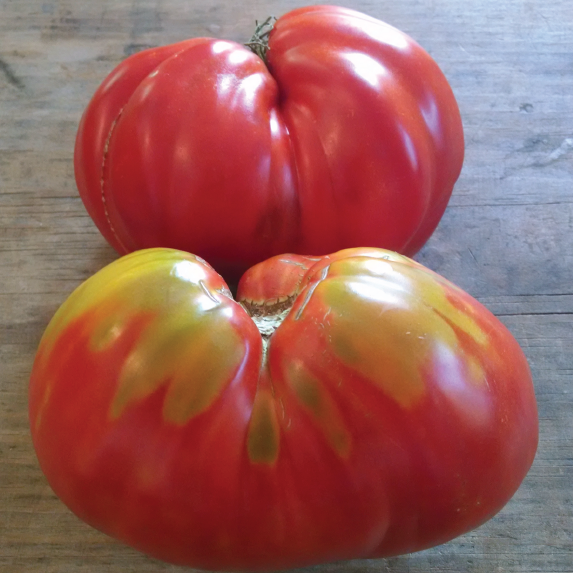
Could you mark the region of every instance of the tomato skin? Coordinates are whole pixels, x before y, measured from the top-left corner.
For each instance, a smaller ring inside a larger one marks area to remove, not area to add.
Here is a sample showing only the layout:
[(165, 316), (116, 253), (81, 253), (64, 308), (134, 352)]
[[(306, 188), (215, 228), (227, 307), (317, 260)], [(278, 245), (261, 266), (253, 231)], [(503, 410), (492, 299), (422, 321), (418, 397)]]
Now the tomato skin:
[(411, 256), (424, 244), (441, 218), (462, 165), (464, 142), (459, 110), (449, 84), (432, 58), (408, 36), (384, 23), (354, 11), (327, 5), (292, 11), (278, 20), (270, 36), (266, 64), (241, 44), (201, 37), (136, 54), (123, 61), (103, 82), (86, 109), (78, 130), (74, 161), (77, 185), (86, 208), (107, 240), (122, 254), (141, 248), (161, 246), (182, 249), (204, 257), (226, 276), (237, 277), (253, 264), (283, 252), (326, 254), (343, 248), (367, 245), (388, 248)]
[[(352, 558), (373, 558), (420, 550), (446, 541), (480, 525), (502, 508), (519, 486), (534, 459), (538, 436), (537, 410), (530, 372), (524, 355), (509, 331), (477, 301), (438, 275), (402, 255), (377, 249), (349, 249), (323, 257), (278, 256), (253, 268), (239, 285), (238, 298), (264, 308), (267, 295), (275, 303), (278, 283), (294, 306), (271, 336), (263, 338), (242, 305), (232, 299), (222, 278), (200, 258), (171, 249), (152, 249), (131, 254), (106, 267), (79, 287), (59, 309), (42, 338), (30, 381), (30, 419), (33, 442), (43, 471), (56, 494), (84, 521), (138, 549), (166, 561), (214, 570), (272, 570)], [(273, 275), (284, 275), (281, 280), (265, 277), (265, 269)]]

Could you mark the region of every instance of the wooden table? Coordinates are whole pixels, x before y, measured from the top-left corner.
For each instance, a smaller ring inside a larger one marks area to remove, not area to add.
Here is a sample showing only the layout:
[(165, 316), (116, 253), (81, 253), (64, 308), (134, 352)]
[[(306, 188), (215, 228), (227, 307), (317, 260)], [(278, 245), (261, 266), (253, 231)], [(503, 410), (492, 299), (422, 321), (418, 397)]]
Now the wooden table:
[[(463, 171), (439, 228), (416, 258), (447, 277), (482, 301), (508, 326), (523, 347), (533, 371), (540, 411), (540, 443), (536, 461), (520, 490), (500, 514), (479, 529), (435, 549), (387, 560), (357, 561), (316, 567), (317, 572), (545, 572), (573, 572), (573, 10), (570, 0), (442, 0), (386, 2), (347, 0), (346, 5), (383, 19), (412, 35), (435, 57), (449, 79), (461, 106), (468, 150)], [(75, 189), (72, 162), (74, 138), (81, 112), (101, 80), (125, 56), (143, 48), (206, 34), (241, 41), (249, 38), (255, 19), (281, 14), (304, 2), (271, 0), (202, 2), (195, 0), (0, 0), (0, 571), (10, 573), (107, 573), (184, 571), (146, 557), (89, 528), (72, 515), (52, 493), (36, 462), (28, 431), (27, 384), (36, 346), (50, 318), (74, 287), (115, 257), (88, 217)]]

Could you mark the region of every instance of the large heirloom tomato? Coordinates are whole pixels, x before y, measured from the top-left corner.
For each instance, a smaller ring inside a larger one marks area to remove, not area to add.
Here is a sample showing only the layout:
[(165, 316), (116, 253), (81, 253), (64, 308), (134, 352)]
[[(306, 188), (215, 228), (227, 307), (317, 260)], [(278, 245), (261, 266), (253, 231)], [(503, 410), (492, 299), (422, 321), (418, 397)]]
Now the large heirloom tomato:
[(351, 558), (372, 558), (419, 550), (446, 541), (485, 522), (509, 500), (528, 471), (537, 447), (538, 425), (534, 392), (526, 359), (509, 331), (477, 301), (438, 275), (402, 255), (375, 249), (350, 249), (326, 257), (279, 256), (253, 267), (241, 281), (236, 303), (222, 278), (202, 259), (171, 249), (152, 249), (131, 254), (109, 265), (77, 289), (58, 311), (42, 339), (31, 378), (30, 417), (33, 440), (42, 468), (55, 492), (82, 520), (148, 554), (175, 563), (216, 570), (269, 570)]
[(265, 61), (242, 44), (210, 38), (197, 38), (135, 54), (119, 65), (99, 87), (84, 114), (78, 132), (75, 153), (76, 180), (83, 202), (102, 233), (120, 254), (147, 247), (173, 247), (205, 257), (224, 276), (238, 275), (254, 264), (284, 252), (327, 254), (343, 248), (364, 246), (381, 247), (412, 255), (426, 242), (440, 220), (462, 166), (464, 147), (460, 114), (450, 86), (435, 61), (406, 34), (369, 16), (340, 7), (314, 6), (291, 12), (277, 20), (269, 36)]

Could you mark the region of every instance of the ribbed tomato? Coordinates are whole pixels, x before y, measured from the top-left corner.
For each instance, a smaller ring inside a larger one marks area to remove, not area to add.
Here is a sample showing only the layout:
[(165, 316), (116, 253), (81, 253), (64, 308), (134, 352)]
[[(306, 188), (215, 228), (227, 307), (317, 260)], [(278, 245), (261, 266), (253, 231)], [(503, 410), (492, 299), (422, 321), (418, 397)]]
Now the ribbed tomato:
[(352, 10), (329, 6), (314, 6), (293, 11), (278, 19), (269, 35), (265, 61), (242, 44), (210, 38), (197, 38), (135, 54), (124, 61), (104, 80), (87, 108), (79, 126), (75, 152), (76, 183), (88, 211), (105, 237), (122, 254), (147, 247), (171, 247), (199, 254), (226, 276), (238, 275), (254, 264), (283, 252), (326, 254), (346, 247), (379, 246), (412, 255), (427, 241), (443, 214), (462, 165), (464, 149), (462, 126), (458, 107), (449, 84), (434, 60), (410, 37), (389, 25)]
[(520, 485), (534, 458), (538, 433), (536, 402), (526, 358), (508, 330), (478, 302), (440, 276), (405, 257), (378, 249), (350, 249), (325, 257), (279, 256), (253, 267), (240, 282), (237, 303), (222, 279), (207, 263), (190, 254), (165, 248), (133, 253), (109, 265), (78, 288), (58, 311), (43, 337), (33, 369), (30, 390), (30, 417), (33, 440), (40, 464), (56, 494), (84, 521), (144, 552), (170, 562), (217, 570), (269, 570), (351, 558), (374, 558), (419, 550), (448, 540), (479, 525), (499, 511)]

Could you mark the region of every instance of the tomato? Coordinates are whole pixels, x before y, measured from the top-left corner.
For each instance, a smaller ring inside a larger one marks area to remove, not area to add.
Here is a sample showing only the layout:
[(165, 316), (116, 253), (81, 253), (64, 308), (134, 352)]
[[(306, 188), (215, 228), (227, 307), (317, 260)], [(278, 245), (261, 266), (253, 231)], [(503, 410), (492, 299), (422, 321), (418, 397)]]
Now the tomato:
[(378, 249), (349, 249), (324, 257), (278, 256), (252, 268), (241, 281), (235, 302), (222, 278), (202, 259), (171, 249), (150, 249), (125, 256), (84, 282), (59, 309), (41, 340), (30, 385), (30, 418), (33, 441), (41, 466), (55, 492), (83, 521), (148, 554), (173, 563), (218, 570), (270, 570), (352, 558), (375, 558), (420, 550), (446, 541), (480, 525), (503, 507), (520, 485), (534, 458), (538, 436), (536, 400), (527, 361), (511, 333), (477, 301), (443, 278), (404, 256)]
[(126, 59), (104, 80), (85, 111), (78, 130), (74, 159), (77, 185), (89, 213), (110, 244), (121, 254), (148, 247), (171, 247), (199, 254), (227, 277), (239, 276), (251, 265), (284, 252), (327, 254), (346, 247), (377, 246), (412, 255), (426, 242), (440, 220), (462, 166), (464, 146), (460, 113), (450, 86), (435, 61), (408, 36), (385, 23), (355, 11), (331, 6), (315, 6), (292, 11), (277, 20), (270, 34), (265, 61), (242, 44), (210, 38), (196, 38), (138, 53)]

